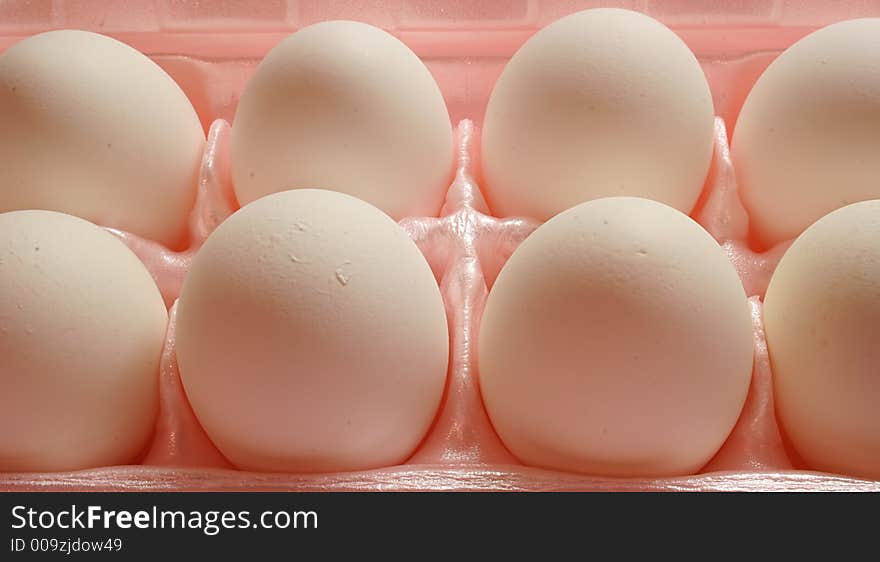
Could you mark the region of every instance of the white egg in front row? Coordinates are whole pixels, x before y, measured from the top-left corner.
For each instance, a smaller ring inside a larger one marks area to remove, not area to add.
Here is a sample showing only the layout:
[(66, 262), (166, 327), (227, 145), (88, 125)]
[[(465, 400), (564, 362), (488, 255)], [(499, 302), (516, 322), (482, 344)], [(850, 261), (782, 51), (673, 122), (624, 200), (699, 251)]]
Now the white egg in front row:
[(800, 235), (784, 255), (773, 275), (764, 300), (765, 329), (774, 378), (774, 397), (777, 416), (784, 432), (796, 450), (810, 468), (880, 479), (880, 316), (880, 199), (847, 205), (821, 218)]
[(80, 218), (49, 211), (17, 211), (0, 214), (0, 428), (0, 472), (63, 471), (136, 462), (153, 431), (158, 407), (158, 372), (168, 316), (158, 288), (142, 263), (116, 236)]
[(489, 294), (479, 334), (479, 379), (484, 401), (494, 427), (510, 451), (527, 465), (606, 476), (668, 476), (694, 473), (704, 466), (723, 444), (740, 415), (751, 380), (753, 340), (749, 307), (741, 281), (722, 249), (695, 221), (671, 207), (646, 199), (623, 197), (599, 199), (573, 207), (543, 224), (517, 248), (503, 268)]
[(214, 444), (239, 468), (263, 471), (324, 472), (378, 468), (402, 463), (423, 439), (435, 416), (445, 387), (449, 342), (444, 303), (430, 267), (416, 245), (392, 219), (368, 203), (341, 193), (308, 188), (271, 194), (246, 205), (219, 226), (200, 249), (185, 280), (178, 309), (177, 348), (182, 380), (193, 410)]

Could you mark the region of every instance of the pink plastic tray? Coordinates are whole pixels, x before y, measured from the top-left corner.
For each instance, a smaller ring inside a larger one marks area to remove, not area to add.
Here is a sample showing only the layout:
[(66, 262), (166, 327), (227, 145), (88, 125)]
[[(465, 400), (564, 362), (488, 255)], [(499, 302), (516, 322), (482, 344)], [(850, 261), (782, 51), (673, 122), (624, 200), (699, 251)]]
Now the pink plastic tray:
[[(26, 35), (58, 27), (84, 28), (110, 34), (149, 54), (179, 82), (195, 105), (209, 135), (191, 227), (191, 248), (174, 254), (156, 243), (114, 230), (148, 264), (172, 312), (160, 375), (161, 409), (154, 438), (140, 464), (63, 473), (0, 474), (1, 490), (672, 490), (880, 490), (880, 482), (808, 471), (790, 450), (775, 421), (770, 370), (761, 321), (761, 297), (786, 243), (759, 255), (749, 249), (748, 217), (740, 204), (727, 148), (728, 132), (752, 83), (780, 51), (816, 27), (846, 18), (880, 14), (880, 3), (843, 1), (827, 7), (822, 3), (771, 1), (712, 2), (676, 1), (587, 2), (532, 0), (501, 2), (358, 0), (328, 5), (317, 0), (164, 2), (112, 2), (101, 0), (0, 3), (0, 51)], [(528, 219), (491, 217), (479, 189), (479, 126), (490, 90), (508, 58), (535, 30), (565, 14), (600, 4), (643, 10), (673, 27), (697, 54), (710, 81), (717, 113), (715, 158), (694, 217), (723, 245), (742, 276), (752, 307), (756, 356), (750, 392), (740, 420), (721, 451), (698, 475), (658, 479), (612, 479), (554, 472), (521, 466), (495, 435), (480, 399), (474, 351), (483, 304), (498, 271), (517, 245), (539, 224)], [(319, 20), (344, 18), (377, 24), (398, 35), (423, 58), (440, 85), (458, 130), (458, 167), (441, 218), (410, 217), (400, 222), (424, 252), (441, 286), (451, 326), (451, 359), (446, 394), (434, 426), (418, 450), (404, 465), (363, 472), (300, 475), (251, 473), (234, 470), (213, 446), (193, 416), (181, 387), (174, 349), (174, 303), (193, 253), (216, 225), (238, 207), (231, 190), (228, 159), (229, 127), (242, 86), (268, 50), (297, 27)]]

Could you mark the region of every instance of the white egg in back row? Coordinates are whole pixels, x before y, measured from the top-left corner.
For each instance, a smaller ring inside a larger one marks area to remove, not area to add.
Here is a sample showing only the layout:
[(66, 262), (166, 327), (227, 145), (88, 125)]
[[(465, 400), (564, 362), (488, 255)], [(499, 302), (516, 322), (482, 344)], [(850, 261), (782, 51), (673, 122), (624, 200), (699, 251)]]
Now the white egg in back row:
[(452, 174), (453, 141), (450, 119), (439, 87), (422, 61), (398, 39), (378, 28), (355, 21), (328, 21), (303, 28), (280, 43), (266, 56), (245, 88), (235, 114), (232, 135), (232, 168), (235, 192), (242, 206), (270, 193), (299, 188), (317, 188), (343, 192), (369, 202), (397, 220), (407, 216), (436, 216), (441, 208)]
[(496, 216), (523, 215), (543, 221), (568, 208), (594, 198), (629, 195), (654, 199), (689, 214), (700, 195), (713, 153), (714, 110), (709, 86), (696, 58), (680, 38), (661, 23), (645, 15), (621, 9), (592, 9), (569, 15), (543, 28), (524, 44), (509, 61), (493, 89), (486, 112), (482, 140), (482, 160), (488, 203)]
[(185, 244), (187, 220), (195, 198), (198, 171), (206, 137), (195, 110), (183, 91), (157, 64), (128, 45), (99, 34), (71, 29), (42, 33), (20, 41), (0, 55), (0, 210), (47, 209), (76, 215), (106, 227), (122, 229), (176, 248)]
[(794, 44), (773, 61), (751, 90), (743, 106), (734, 130), (731, 151), (742, 200), (748, 212), (755, 238), (764, 248), (797, 237), (812, 223), (831, 211), (855, 202), (880, 197), (880, 43), (880, 18), (866, 18), (841, 22), (822, 28)]

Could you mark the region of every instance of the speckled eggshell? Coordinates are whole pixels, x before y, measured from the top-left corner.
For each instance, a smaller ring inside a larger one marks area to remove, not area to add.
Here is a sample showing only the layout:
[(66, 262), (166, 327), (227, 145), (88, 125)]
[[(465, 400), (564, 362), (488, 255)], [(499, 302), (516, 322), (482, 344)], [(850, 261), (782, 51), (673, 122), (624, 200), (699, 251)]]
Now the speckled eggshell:
[(324, 190), (300, 189), (269, 195), (242, 208), (218, 227), (199, 251), (185, 280), (179, 303), (177, 334), (181, 377), (195, 413), (214, 443), (227, 458), (241, 468), (265, 471), (326, 472), (375, 468), (401, 463), (411, 454), (426, 433), (436, 413), (445, 385), (449, 343), (444, 305), (436, 280), (422, 254), (400, 226), (375, 207), (348, 195)]

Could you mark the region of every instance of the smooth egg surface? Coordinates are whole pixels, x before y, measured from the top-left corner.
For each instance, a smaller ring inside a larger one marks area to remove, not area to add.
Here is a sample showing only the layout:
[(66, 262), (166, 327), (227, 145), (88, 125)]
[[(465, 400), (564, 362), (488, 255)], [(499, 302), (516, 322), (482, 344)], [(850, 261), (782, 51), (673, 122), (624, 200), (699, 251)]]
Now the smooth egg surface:
[(82, 219), (52, 211), (14, 211), (0, 214), (0, 427), (0, 471), (60, 471), (132, 463), (143, 449), (153, 432), (158, 406), (158, 370), (167, 322), (167, 312), (158, 288), (142, 263), (116, 236)]
[(880, 61), (880, 17), (839, 22), (814, 32), (784, 51), (765, 71), (749, 93), (736, 123), (731, 149), (742, 201), (749, 213), (755, 239), (764, 247), (795, 238), (811, 224), (833, 210), (854, 202), (880, 197)]
[(798, 237), (783, 257), (773, 275), (764, 299), (764, 318), (767, 341), (774, 377), (774, 397), (777, 417), (795, 449), (811, 468), (880, 479), (880, 317), (880, 200), (871, 200), (846, 206), (820, 219)]
[(206, 138), (195, 109), (179, 86), (154, 62), (128, 45), (100, 34), (73, 30), (59, 30), (36, 35), (18, 42), (0, 56), (0, 211), (27, 209), (48, 209), (76, 215), (104, 226), (118, 228), (177, 248), (184, 243), (187, 219), (195, 197), (198, 170)]
[(479, 336), (479, 377), (486, 408), (498, 433), (511, 452), (527, 465), (607, 476), (661, 476), (691, 474), (701, 469), (720, 448), (740, 415), (750, 383), (753, 352), (751, 321), (746, 295), (736, 271), (714, 239), (693, 220), (671, 207), (643, 198), (615, 197), (580, 204), (543, 224), (515, 250), (497, 278), (486, 303)]
[(520, 215), (544, 220), (576, 204), (599, 197), (628, 195), (655, 199), (689, 214), (699, 197), (713, 153), (714, 112), (710, 89), (696, 57), (676, 34), (656, 20), (638, 13), (619, 9), (592, 9), (569, 15), (543, 28), (524, 44), (510, 60), (493, 89), (486, 111), (482, 141), (482, 157), (488, 202), (496, 216)]
[(452, 173), (453, 144), (451, 123), (443, 97), (431, 73), (414, 53), (395, 37), (376, 27), (352, 21), (328, 21), (303, 28), (280, 43), (263, 60), (242, 94), (234, 119), (232, 137), (232, 168), (236, 195), (242, 205), (274, 192), (298, 188), (323, 188), (347, 193), (369, 202), (398, 220), (406, 216), (436, 216), (441, 208)]

